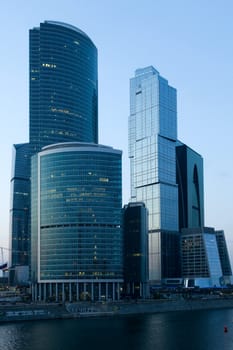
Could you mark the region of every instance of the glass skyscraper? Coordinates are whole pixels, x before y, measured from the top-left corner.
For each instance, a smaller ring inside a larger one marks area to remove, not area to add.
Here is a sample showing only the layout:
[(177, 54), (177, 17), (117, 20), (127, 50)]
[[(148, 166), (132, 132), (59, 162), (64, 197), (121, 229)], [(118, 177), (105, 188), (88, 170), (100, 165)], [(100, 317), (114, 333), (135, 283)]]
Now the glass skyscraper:
[(46, 21), (30, 31), (30, 89), (29, 102), (30, 106), (29, 131), (29, 144), (14, 145), (13, 166), (11, 185), (10, 250), (10, 259), (13, 272), (14, 266), (28, 264), (30, 241), (30, 189), (31, 167), (30, 160), (32, 155), (41, 150), (43, 146), (61, 142), (98, 142), (98, 88), (97, 65), (97, 50), (91, 39), (83, 32), (75, 27), (64, 23), (52, 21)]
[(34, 300), (49, 299), (75, 301), (82, 299), (100, 300), (101, 297), (119, 299), (119, 286), (123, 281), (122, 233), (121, 152), (110, 147), (87, 143), (61, 143), (45, 147), (32, 158), (32, 283)]
[(149, 280), (159, 284), (164, 277), (176, 277), (177, 271), (177, 257), (179, 246), (177, 233), (178, 229), (178, 190), (176, 182), (176, 152), (177, 130), (177, 115), (176, 90), (168, 84), (167, 80), (160, 76), (159, 72), (154, 67), (150, 66), (145, 68), (136, 70), (135, 75), (130, 81), (130, 106), (129, 129), (129, 150), (131, 181), (131, 201), (144, 202), (149, 212)]
[(89, 142), (98, 142), (98, 123), (97, 104), (98, 98), (97, 93), (98, 89), (97, 66), (97, 49), (89, 37), (79, 29), (73, 26), (63, 23), (51, 21), (47, 21), (40, 24), (40, 27), (30, 30), (30, 143), (34, 144), (37, 149), (47, 145), (59, 142), (68, 142), (72, 141)]

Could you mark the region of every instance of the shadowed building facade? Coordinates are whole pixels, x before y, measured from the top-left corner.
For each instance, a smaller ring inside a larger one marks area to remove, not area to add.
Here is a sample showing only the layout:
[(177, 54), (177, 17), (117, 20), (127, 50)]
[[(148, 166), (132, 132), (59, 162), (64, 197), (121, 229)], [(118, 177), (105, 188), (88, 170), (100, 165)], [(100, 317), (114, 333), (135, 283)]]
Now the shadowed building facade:
[(179, 229), (188, 228), (198, 228), (204, 227), (204, 195), (203, 162), (203, 158), (196, 152), (186, 145), (179, 143), (176, 149), (176, 159), (177, 179), (179, 198)]
[(13, 146), (13, 164), (11, 184), (10, 218), (10, 246), (14, 253), (10, 255), (9, 266), (25, 265), (29, 265), (30, 241), (29, 237), (30, 225), (30, 166), (31, 146), (28, 142), (21, 144), (17, 144)]
[(216, 230), (215, 232), (216, 238), (219, 254), (222, 270), (222, 272), (227, 284), (231, 283), (230, 278), (228, 277), (232, 276), (232, 271), (226, 242), (225, 235), (223, 230)]
[(124, 291), (126, 295), (135, 298), (142, 297), (144, 298), (148, 296), (148, 212), (144, 203), (133, 202), (124, 206), (123, 210), (124, 244)]

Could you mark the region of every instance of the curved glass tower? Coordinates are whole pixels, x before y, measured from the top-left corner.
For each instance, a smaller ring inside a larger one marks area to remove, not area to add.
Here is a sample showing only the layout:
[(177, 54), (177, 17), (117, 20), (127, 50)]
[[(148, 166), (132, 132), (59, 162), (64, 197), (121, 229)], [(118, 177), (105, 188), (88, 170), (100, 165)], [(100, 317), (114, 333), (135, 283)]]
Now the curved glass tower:
[(52, 21), (46, 21), (37, 28), (30, 29), (30, 142), (35, 145), (36, 150), (40, 150), (44, 146), (55, 143), (75, 141), (82, 142), (98, 142), (98, 122), (97, 99), (98, 90), (97, 71), (97, 49), (91, 40), (84, 32), (73, 26), (64, 23)]
[(30, 139), (28, 144), (22, 145), (15, 145), (13, 151), (13, 167), (11, 183), (10, 234), (10, 260), (13, 275), (17, 265), (28, 265), (30, 252), (30, 181), (31, 176), (30, 169), (31, 156), (42, 149), (42, 147), (59, 142), (98, 142), (98, 110), (97, 49), (89, 37), (76, 27), (61, 22), (47, 21), (30, 30), (30, 122)]
[(57, 301), (59, 297), (63, 300), (79, 300), (87, 297), (92, 300), (99, 300), (102, 295), (114, 299), (119, 297), (119, 284), (122, 280), (122, 243), (121, 212), (122, 208), (121, 179), (121, 152), (110, 147), (86, 143), (64, 143), (45, 147), (32, 159), (32, 283), (34, 287), (34, 299), (53, 297)]

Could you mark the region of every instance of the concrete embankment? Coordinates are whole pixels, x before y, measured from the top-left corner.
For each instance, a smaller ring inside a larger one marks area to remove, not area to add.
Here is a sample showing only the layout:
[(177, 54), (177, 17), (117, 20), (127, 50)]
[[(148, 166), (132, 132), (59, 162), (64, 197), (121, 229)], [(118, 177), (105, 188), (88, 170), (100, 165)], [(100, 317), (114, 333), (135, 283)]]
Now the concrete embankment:
[(0, 305), (0, 322), (13, 322), (20, 321), (39, 320), (48, 319), (69, 318), (71, 314), (66, 310), (65, 305), (51, 304), (49, 305), (44, 303), (32, 304), (27, 304), (19, 303), (15, 305), (5, 304), (7, 305)]
[(60, 304), (47, 304), (43, 303), (29, 304), (5, 305), (0, 305), (0, 322), (10, 322), (36, 320), (49, 319), (59, 319), (98, 316), (109, 316), (157, 313), (177, 311), (182, 311), (208, 309), (233, 308), (233, 298), (224, 299), (224, 298), (215, 299), (211, 298), (205, 298), (201, 299), (189, 299), (149, 300), (141, 301), (115, 302), (101, 303), (83, 302)]
[(229, 308), (233, 308), (233, 299), (192, 299), (188, 300), (163, 300), (144, 302), (137, 303), (131, 304), (126, 304), (119, 310), (119, 314), (131, 314), (152, 313), (171, 312), (176, 311), (180, 311), (199, 310), (206, 309)]

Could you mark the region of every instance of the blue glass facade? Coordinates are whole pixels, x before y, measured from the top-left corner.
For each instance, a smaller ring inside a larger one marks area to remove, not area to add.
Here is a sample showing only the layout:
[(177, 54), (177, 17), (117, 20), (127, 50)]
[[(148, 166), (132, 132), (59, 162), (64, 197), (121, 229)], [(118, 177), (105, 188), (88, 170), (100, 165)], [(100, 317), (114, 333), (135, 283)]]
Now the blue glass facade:
[[(30, 248), (30, 224), (29, 226), (30, 218), (30, 167), (31, 145), (27, 143), (22, 144), (17, 144), (13, 146), (13, 166), (11, 180), (11, 190), (10, 213), (10, 246), (9, 265), (28, 265), (30, 257), (29, 258)], [(11, 280), (15, 277), (11, 276)]]
[[(129, 150), (131, 181), (131, 201), (139, 201), (144, 202), (149, 212), (149, 279), (152, 281), (160, 281), (164, 277), (168, 277), (163, 275), (165, 260), (168, 267), (169, 254), (164, 255), (161, 250), (162, 248), (162, 240), (166, 239), (160, 236), (167, 233), (170, 238), (170, 233), (178, 231), (178, 189), (176, 183), (176, 155), (177, 121), (176, 90), (168, 84), (167, 80), (161, 77), (159, 73), (152, 66), (136, 70), (135, 77), (130, 80), (130, 106), (129, 129)], [(177, 245), (170, 249), (175, 250)]]
[(30, 97), (29, 144), (15, 145), (13, 157), (13, 171), (11, 183), (10, 236), (10, 260), (12, 266), (28, 264), (28, 257), (30, 253), (30, 186), (31, 170), (30, 159), (32, 155), (41, 150), (41, 147), (58, 142), (98, 142), (98, 88), (97, 65), (97, 49), (89, 37), (83, 32), (77, 28), (61, 22), (47, 21), (30, 30)]
[[(67, 283), (72, 290), (72, 298), (79, 299), (85, 283), (85, 291), (91, 299), (98, 299), (100, 294), (106, 295), (106, 287), (111, 298), (115, 298), (116, 284), (122, 282), (123, 274), (122, 249), (122, 235), (121, 152), (105, 146), (85, 143), (65, 143), (46, 147), (39, 153), (33, 157), (32, 172), (32, 280), (37, 289), (43, 285), (43, 290), (50, 284), (52, 289), (57, 283), (62, 289)], [(104, 282), (104, 293), (100, 291)], [(64, 299), (66, 294), (62, 293)], [(54, 298), (56, 293), (54, 289)]]
[(34, 144), (37, 150), (46, 145), (61, 142), (73, 141), (84, 142), (98, 142), (98, 113), (97, 109), (98, 91), (97, 64), (97, 49), (89, 37), (83, 32), (77, 28), (67, 24), (53, 21), (47, 21), (40, 24), (40, 27), (30, 30), (30, 143)]

